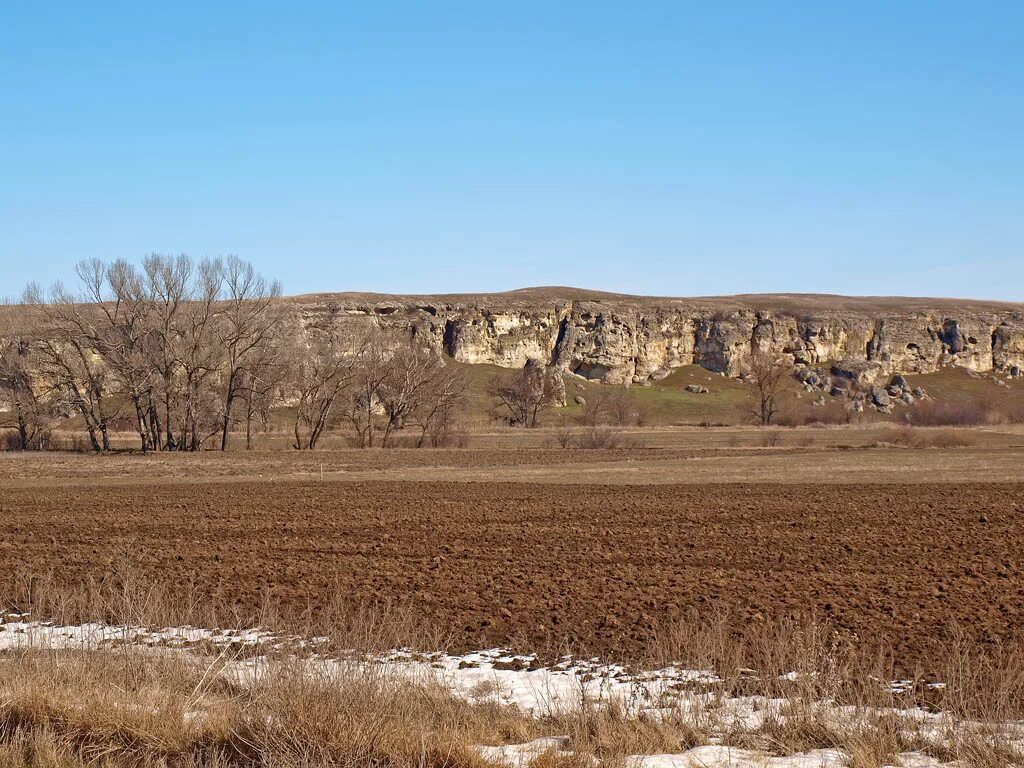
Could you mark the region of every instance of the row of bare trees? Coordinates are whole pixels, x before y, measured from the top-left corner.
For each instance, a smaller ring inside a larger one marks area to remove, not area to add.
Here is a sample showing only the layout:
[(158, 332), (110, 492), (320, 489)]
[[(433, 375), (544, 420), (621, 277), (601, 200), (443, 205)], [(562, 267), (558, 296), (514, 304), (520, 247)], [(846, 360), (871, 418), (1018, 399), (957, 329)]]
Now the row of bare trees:
[(376, 333), (344, 337), (335, 332), (326, 334), (312, 343), (307, 353), (300, 355), (290, 381), (295, 400), (294, 448), (314, 449), (332, 420), (339, 417), (350, 426), (360, 447), (389, 446), (397, 432), (413, 429), (416, 447), (445, 445), (459, 428), (468, 387), (468, 380), (435, 352)]
[(350, 425), (360, 446), (389, 445), (397, 431), (414, 429), (416, 445), (443, 442), (457, 427), (467, 386), (465, 380), (435, 352), (415, 346), (410, 339), (390, 337), (369, 326), (356, 335), (335, 326), (307, 331), (280, 300), (281, 286), (262, 277), (251, 264), (237, 258), (195, 261), (185, 256), (171, 257), (152, 255), (138, 267), (126, 261), (86, 261), (78, 265), (79, 290), (72, 292), (57, 284), (48, 293), (30, 284), (19, 307), (6, 307), (0, 327), (0, 402), (5, 404), (1, 426), (12, 429), (17, 448), (42, 448), (49, 430), (62, 417), (79, 416), (93, 451), (110, 450), (112, 432), (130, 423), (142, 450), (195, 451), (212, 443), (226, 451), (233, 434), (244, 428), (246, 447), (252, 447), (254, 431), (269, 422), (272, 409), (293, 414), (294, 447), (314, 449), (327, 431), (340, 425)]

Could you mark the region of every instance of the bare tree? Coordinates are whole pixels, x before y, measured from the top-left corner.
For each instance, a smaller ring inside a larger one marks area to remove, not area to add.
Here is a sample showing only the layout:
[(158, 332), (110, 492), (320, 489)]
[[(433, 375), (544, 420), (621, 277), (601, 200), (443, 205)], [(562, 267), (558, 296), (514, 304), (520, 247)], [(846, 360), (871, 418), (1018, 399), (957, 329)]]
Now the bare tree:
[(225, 369), (223, 373), (222, 422), (221, 450), (227, 450), (233, 419), (233, 409), (237, 399), (245, 393), (246, 383), (266, 352), (277, 318), (275, 302), (281, 295), (280, 282), (268, 283), (251, 264), (233, 256), (227, 260), (224, 272), (224, 287), (226, 295), (219, 313), (220, 342), (225, 354)]
[(350, 390), (350, 397), (346, 398), (344, 414), (355, 430), (359, 446), (365, 448), (373, 448), (376, 443), (376, 435), (381, 419), (386, 416), (380, 400), (381, 389), (392, 374), (390, 362), (394, 352), (386, 338), (380, 334), (372, 334), (370, 338), (362, 345), (355, 359), (355, 367)]
[(463, 373), (447, 363), (438, 369), (427, 385), (423, 396), (411, 412), (409, 422), (418, 425), (420, 432), (416, 444), (416, 448), (423, 448), (428, 438), (433, 447), (439, 447), (449, 441), (460, 424), (466, 405), (466, 396), (469, 389), (469, 380)]
[(612, 386), (606, 386), (588, 394), (583, 410), (583, 423), (588, 426), (606, 425), (623, 426), (635, 425), (639, 421), (640, 413), (635, 399), (630, 391), (624, 387)]
[(762, 426), (769, 426), (778, 412), (778, 400), (785, 382), (792, 372), (792, 367), (781, 357), (764, 351), (753, 354), (750, 365), (750, 377), (755, 389), (755, 403), (752, 413)]
[(280, 400), (280, 392), (284, 388), (288, 370), (284, 360), (284, 354), (276, 335), (266, 341), (259, 349), (252, 364), (244, 368), (241, 394), (245, 408), (244, 420), (245, 424), (246, 450), (252, 449), (254, 428), (257, 424), (262, 429), (266, 429), (271, 423), (272, 410), (275, 403)]
[(179, 450), (198, 451), (206, 441), (220, 430), (219, 397), (213, 391), (212, 380), (222, 366), (224, 351), (219, 344), (216, 324), (218, 307), (223, 281), (223, 264), (218, 260), (202, 260), (195, 269), (189, 293), (189, 301), (182, 306), (178, 319), (178, 331), (174, 338), (174, 359), (180, 381), (177, 387), (181, 401), (178, 433), (180, 437), (176, 446)]
[(32, 284), (26, 289), (23, 301), (32, 319), (31, 324), (39, 330), (38, 350), (39, 374), (47, 391), (70, 406), (83, 417), (91, 446), (97, 452), (110, 450), (109, 436), (110, 424), (117, 413), (107, 370), (93, 343), (95, 329), (89, 309), (84, 309), (59, 284), (54, 287), (49, 298), (44, 297), (38, 286)]
[(292, 364), (291, 391), (296, 402), (294, 424), (294, 448), (299, 449), (315, 449), (328, 426), (336, 403), (356, 377), (356, 363), (360, 356), (360, 348), (334, 330), (315, 338), (307, 350), (301, 348), (299, 338), (295, 339), (293, 346), (298, 351)]
[(150, 305), (145, 292), (143, 281), (136, 268), (121, 259), (108, 265), (95, 259), (79, 263), (77, 270), (86, 299), (93, 311), (79, 313), (80, 325), (87, 344), (100, 356), (107, 370), (115, 379), (114, 386), (127, 395), (135, 411), (135, 422), (143, 452), (154, 446), (154, 436), (159, 443), (159, 425), (150, 421), (155, 415), (153, 370), (148, 357), (150, 328), (148, 324)]
[(558, 397), (558, 392), (554, 378), (558, 374), (533, 361), (528, 361), (524, 368), (513, 373), (497, 376), (490, 381), (487, 390), (489, 394), (497, 400), (497, 409), (512, 426), (536, 427), (539, 414), (556, 404)]
[(0, 328), (0, 406), (6, 406), (6, 410), (0, 412), (0, 428), (14, 429), (16, 433), (16, 447), (21, 450), (41, 449), (54, 422), (56, 414), (53, 405), (34, 384), (31, 369), (32, 341), (26, 334), (15, 331), (9, 314), (5, 314), (5, 321)]
[(387, 447), (394, 431), (400, 430), (437, 395), (434, 384), (441, 379), (445, 364), (439, 354), (411, 343), (398, 345), (387, 359), (386, 373), (378, 389), (377, 398), (386, 418), (381, 440), (382, 446)]
[[(166, 257), (154, 254), (144, 258), (143, 267), (146, 293), (150, 308), (150, 331), (149, 362), (156, 375), (155, 385), (159, 390), (157, 399), (162, 406), (163, 435), (155, 435), (154, 446), (168, 450), (176, 449), (174, 408), (179, 404), (177, 374), (179, 370), (178, 351), (185, 329), (183, 318), (186, 302), (194, 298), (190, 293), (194, 267), (188, 256)], [(153, 414), (150, 420), (153, 425), (159, 423), (159, 417)]]

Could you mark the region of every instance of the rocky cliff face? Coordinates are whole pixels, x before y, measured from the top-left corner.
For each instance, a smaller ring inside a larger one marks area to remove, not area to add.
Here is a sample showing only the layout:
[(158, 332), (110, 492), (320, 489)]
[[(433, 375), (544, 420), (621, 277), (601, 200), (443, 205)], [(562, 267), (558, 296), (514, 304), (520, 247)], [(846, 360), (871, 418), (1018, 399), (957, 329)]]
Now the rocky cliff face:
[(303, 327), (375, 326), (412, 337), (465, 363), (521, 367), (531, 358), (583, 377), (617, 383), (641, 384), (664, 377), (675, 368), (692, 363), (734, 377), (742, 375), (755, 352), (768, 351), (789, 356), (798, 365), (835, 364), (837, 372), (866, 386), (894, 373), (927, 373), (949, 365), (978, 371), (1024, 369), (1024, 305), (925, 299), (858, 299), (824, 296), (755, 296), (697, 300), (636, 297), (589, 293), (572, 289), (531, 289), (507, 293), (473, 296), (426, 297), (332, 294), (298, 297), (289, 300)]

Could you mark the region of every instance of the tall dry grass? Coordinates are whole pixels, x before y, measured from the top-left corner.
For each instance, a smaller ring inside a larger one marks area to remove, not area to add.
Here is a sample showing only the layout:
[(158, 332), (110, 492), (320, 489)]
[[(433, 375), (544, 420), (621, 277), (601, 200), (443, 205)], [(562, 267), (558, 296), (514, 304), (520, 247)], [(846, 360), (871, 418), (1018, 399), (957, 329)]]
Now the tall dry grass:
[[(882, 642), (866, 644), (826, 623), (808, 619), (770, 619), (742, 626), (728, 612), (712, 612), (710, 616), (691, 615), (662, 625), (649, 649), (647, 665), (675, 664), (715, 673), (719, 681), (709, 688), (702, 717), (695, 717), (704, 733), (717, 733), (723, 743), (785, 756), (817, 749), (843, 750), (852, 768), (876, 768), (894, 764), (898, 753), (918, 751), (950, 763), (981, 768), (1024, 764), (1024, 644), (1010, 643), (992, 648), (979, 645), (957, 628), (952, 628), (939, 656), (945, 660), (929, 679), (919, 675), (899, 680), (901, 672)], [(730, 722), (721, 702), (753, 694), (771, 703), (757, 727)], [(715, 718), (724, 711), (727, 719)]]
[(26, 651), (4, 657), (0, 696), (0, 765), (217, 766), (308, 766), (319, 765), (476, 766), (484, 764), (471, 745), (528, 737), (538, 729), (513, 710), (465, 703), (437, 685), (408, 681), (372, 665), (340, 665), (318, 674), (315, 667), (278, 660), (263, 665), (257, 675), (231, 669), (238, 661), (132, 650), (125, 652)]
[[(125, 644), (98, 650), (20, 648), (0, 654), (0, 766), (285, 766), (483, 766), (484, 761), (474, 745), (518, 743), (541, 736), (566, 735), (572, 752), (543, 754), (536, 766), (618, 764), (628, 755), (681, 752), (712, 741), (781, 756), (822, 748), (842, 750), (853, 768), (891, 766), (900, 752), (919, 751), (962, 766), (986, 768), (1023, 761), (1012, 722), (1024, 719), (1024, 648), (979, 648), (963, 633), (952, 631), (937, 688), (922, 677), (891, 685), (898, 671), (881, 644), (870, 645), (814, 618), (773, 618), (743, 623), (724, 611), (688, 616), (662, 624), (641, 667), (653, 668), (673, 664), (714, 673), (669, 698), (637, 707), (627, 700), (593, 700), (581, 691), (575, 706), (529, 715), (486, 696), (458, 697), (434, 676), (411, 676), (394, 665), (366, 662), (376, 652), (401, 645), (435, 650), (444, 638), (421, 629), (407, 611), (386, 607), (353, 611), (325, 606), (323, 615), (304, 626), (283, 625), (277, 629), (328, 636), (334, 649), (359, 649), (326, 662), (294, 652), (252, 654), (209, 645), (187, 652)], [(134, 578), (129, 569), (105, 581), (72, 591), (34, 580), (30, 602), (35, 614), (63, 622), (89, 620), (148, 627), (183, 624), (224, 626), (231, 613), (192, 599), (187, 590), (171, 596)], [(738, 716), (737, 701), (758, 715), (753, 722)], [(278, 621), (269, 605), (261, 626)]]

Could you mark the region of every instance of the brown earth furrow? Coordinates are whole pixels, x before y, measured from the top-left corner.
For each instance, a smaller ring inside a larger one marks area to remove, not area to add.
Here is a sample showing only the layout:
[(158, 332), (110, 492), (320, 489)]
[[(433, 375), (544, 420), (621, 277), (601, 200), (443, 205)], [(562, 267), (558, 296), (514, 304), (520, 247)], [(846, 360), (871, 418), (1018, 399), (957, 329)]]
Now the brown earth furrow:
[(1024, 636), (1024, 486), (1013, 484), (878, 486), (767, 485), (657, 486), (369, 481), (357, 483), (251, 482), (95, 487), (0, 489), (0, 596), (13, 603), (23, 595), (28, 576), (52, 573), (59, 582), (74, 584), (106, 576), (126, 558), (142, 578), (172, 587), (193, 583), (198, 595), (255, 612), (267, 597), (296, 614), (339, 596), (350, 605), (387, 602), (408, 604), (450, 633), (462, 649), (504, 644), (543, 650), (566, 645), (575, 651), (625, 658), (641, 654), (658, 621), (696, 609), (728, 608), (747, 621), (813, 612), (870, 641), (885, 640), (906, 666), (926, 662), (954, 621), (985, 644)]

